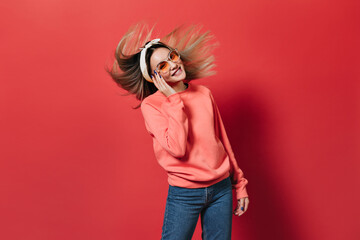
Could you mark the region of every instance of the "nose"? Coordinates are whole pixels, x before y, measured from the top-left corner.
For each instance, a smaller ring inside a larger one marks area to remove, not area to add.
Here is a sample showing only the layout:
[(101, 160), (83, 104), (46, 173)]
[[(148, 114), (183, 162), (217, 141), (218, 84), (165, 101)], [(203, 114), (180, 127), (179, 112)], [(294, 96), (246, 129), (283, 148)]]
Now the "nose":
[(176, 69), (178, 65), (175, 63), (171, 61), (169, 61), (170, 67), (171, 71), (172, 70)]

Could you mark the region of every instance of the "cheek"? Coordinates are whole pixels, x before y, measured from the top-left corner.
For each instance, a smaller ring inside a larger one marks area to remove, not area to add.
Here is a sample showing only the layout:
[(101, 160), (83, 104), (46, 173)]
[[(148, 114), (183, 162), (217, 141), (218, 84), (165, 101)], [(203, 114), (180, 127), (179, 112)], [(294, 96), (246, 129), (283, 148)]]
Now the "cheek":
[(169, 75), (164, 75), (166, 76), (162, 76), (165, 81), (169, 80), (170, 77), (171, 79), (171, 76)]
[(171, 78), (171, 74), (169, 73), (164, 73), (166, 74), (161, 74), (161, 75), (165, 80)]

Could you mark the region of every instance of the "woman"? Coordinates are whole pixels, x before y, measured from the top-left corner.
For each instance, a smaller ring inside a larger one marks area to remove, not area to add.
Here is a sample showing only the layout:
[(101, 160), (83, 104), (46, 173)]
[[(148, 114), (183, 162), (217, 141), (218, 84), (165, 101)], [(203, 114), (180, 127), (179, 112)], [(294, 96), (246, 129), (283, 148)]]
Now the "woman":
[[(202, 234), (202, 239), (231, 240), (232, 212), (232, 189), (236, 189), (237, 206), (233, 213), (238, 216), (242, 215), (248, 208), (249, 200), (245, 185), (249, 183), (238, 166), (224, 127), (219, 110), (209, 88), (203, 85), (190, 83), (190, 81), (215, 74), (212, 70), (214, 58), (209, 51), (218, 44), (208, 44), (213, 37), (209, 32), (201, 33), (194, 25), (188, 28), (178, 27), (161, 39), (157, 38), (149, 41), (153, 28), (147, 34), (144, 41), (145, 45), (140, 45), (145, 30), (137, 25), (130, 29), (120, 41), (115, 52), (115, 60), (112, 69), (108, 71), (115, 82), (122, 88), (135, 95), (141, 101), (140, 106), (145, 122), (146, 129), (152, 138), (155, 155), (158, 162), (167, 173), (169, 186), (162, 231), (162, 239), (191, 239), (197, 223), (199, 215), (201, 216)], [(142, 46), (139, 52), (138, 45)]]

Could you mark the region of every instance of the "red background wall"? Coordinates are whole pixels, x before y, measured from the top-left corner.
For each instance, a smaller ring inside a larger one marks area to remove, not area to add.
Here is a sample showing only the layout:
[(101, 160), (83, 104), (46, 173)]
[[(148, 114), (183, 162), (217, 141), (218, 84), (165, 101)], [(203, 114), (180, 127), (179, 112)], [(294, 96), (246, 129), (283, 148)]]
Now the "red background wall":
[[(218, 75), (199, 80), (194, 84), (206, 84), (211, 89), (221, 111), (235, 155), (249, 182), (248, 188), (250, 203), (248, 211), (242, 216), (233, 218), (233, 239), (360, 239), (359, 218), (360, 131), (359, 80), (360, 1), (281, 1), (277, 0), (225, 1), (93, 1), (66, 0), (58, 1), (19, 1), (0, 2), (0, 69), (1, 73), (0, 102), (1, 141), (0, 146), (0, 239), (70, 239), (159, 239), (168, 188), (166, 175), (154, 158), (151, 138), (146, 131), (140, 110), (131, 110), (138, 103), (134, 97), (121, 97), (122, 92), (104, 72), (104, 66), (111, 57), (118, 42), (129, 26), (142, 19), (152, 25), (156, 21), (160, 37), (180, 23), (199, 23), (215, 34), (221, 46), (215, 51)], [(199, 223), (193, 239), (200, 239), (201, 228)]]

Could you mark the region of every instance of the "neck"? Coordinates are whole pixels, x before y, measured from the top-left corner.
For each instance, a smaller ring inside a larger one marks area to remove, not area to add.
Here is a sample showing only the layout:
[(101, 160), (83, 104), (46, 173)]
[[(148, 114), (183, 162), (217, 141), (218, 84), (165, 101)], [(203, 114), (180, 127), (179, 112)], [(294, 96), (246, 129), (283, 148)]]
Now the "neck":
[(187, 88), (187, 87), (184, 83), (183, 81), (181, 81), (174, 83), (170, 84), (168, 83), (176, 92), (180, 92), (186, 90)]

